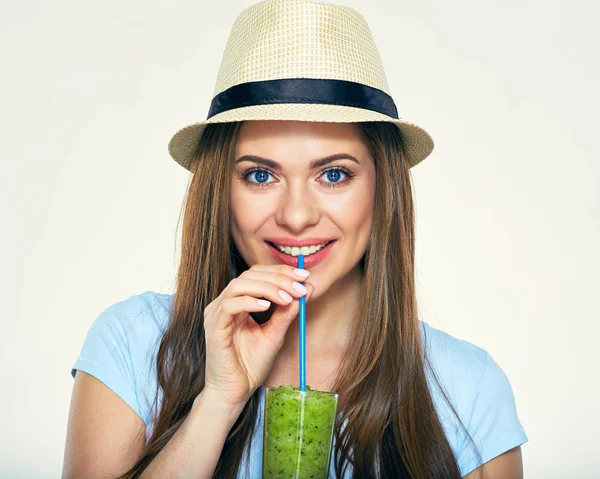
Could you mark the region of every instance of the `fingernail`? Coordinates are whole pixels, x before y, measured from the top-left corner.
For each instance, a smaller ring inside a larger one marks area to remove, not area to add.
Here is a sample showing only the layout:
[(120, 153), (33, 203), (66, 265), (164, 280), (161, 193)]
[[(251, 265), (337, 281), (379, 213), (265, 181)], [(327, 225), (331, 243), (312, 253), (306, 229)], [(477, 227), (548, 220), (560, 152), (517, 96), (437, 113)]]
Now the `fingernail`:
[(297, 282), (293, 282), (293, 286), (295, 290), (304, 295), (308, 293), (308, 291), (306, 287), (301, 284)]
[(289, 303), (290, 302), (291, 302), (293, 298), (286, 292), (282, 290), (279, 290), (279, 294), (281, 298), (282, 298)]
[(307, 277), (310, 275), (310, 272), (306, 270), (297, 268), (295, 269), (294, 270), (294, 274), (298, 276), (306, 278)]
[(271, 302), (266, 300), (260, 299), (257, 300), (260, 306), (261, 305), (263, 307), (269, 307), (271, 303), (269, 303)]

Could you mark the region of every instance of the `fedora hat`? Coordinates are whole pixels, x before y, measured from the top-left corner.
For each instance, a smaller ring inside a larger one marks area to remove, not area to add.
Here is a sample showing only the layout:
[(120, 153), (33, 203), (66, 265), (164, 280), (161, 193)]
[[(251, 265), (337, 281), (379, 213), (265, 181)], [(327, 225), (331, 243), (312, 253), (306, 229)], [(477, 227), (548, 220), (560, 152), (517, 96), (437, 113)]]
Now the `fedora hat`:
[(264, 0), (243, 10), (234, 21), (224, 52), (208, 114), (206, 120), (185, 126), (175, 133), (169, 142), (168, 150), (174, 160), (189, 171), (199, 148), (203, 129), (207, 124), (256, 120), (287, 120), (342, 123), (380, 121), (393, 123), (400, 129), (404, 153), (411, 167), (425, 159), (433, 150), (434, 143), (428, 132), (419, 126), (400, 118), (389, 88), (380, 56), (369, 27), (363, 16), (350, 7), (309, 0)]

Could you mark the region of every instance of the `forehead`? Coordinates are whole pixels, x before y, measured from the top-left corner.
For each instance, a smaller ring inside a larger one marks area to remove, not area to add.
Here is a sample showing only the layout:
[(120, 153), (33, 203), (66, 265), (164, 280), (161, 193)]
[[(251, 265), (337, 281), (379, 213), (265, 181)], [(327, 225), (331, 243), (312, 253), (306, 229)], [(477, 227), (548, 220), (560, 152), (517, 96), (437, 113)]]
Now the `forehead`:
[(342, 152), (346, 152), (358, 156), (368, 154), (368, 150), (361, 136), (357, 125), (349, 123), (312, 122), (304, 121), (262, 120), (258, 121), (245, 121), (241, 126), (235, 148), (235, 154), (236, 158), (246, 154), (251, 154), (281, 158), (301, 156), (307, 158)]

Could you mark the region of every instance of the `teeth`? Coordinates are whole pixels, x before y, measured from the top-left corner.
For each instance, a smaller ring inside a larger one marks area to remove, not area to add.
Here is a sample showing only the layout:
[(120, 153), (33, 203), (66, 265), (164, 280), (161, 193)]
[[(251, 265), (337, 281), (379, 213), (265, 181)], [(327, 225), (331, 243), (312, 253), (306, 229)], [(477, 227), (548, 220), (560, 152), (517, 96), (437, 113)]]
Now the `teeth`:
[(295, 247), (283, 246), (277, 245), (277, 247), (280, 251), (293, 256), (297, 256), (300, 254), (307, 256), (315, 253), (329, 243), (323, 243), (325, 244), (299, 247)]

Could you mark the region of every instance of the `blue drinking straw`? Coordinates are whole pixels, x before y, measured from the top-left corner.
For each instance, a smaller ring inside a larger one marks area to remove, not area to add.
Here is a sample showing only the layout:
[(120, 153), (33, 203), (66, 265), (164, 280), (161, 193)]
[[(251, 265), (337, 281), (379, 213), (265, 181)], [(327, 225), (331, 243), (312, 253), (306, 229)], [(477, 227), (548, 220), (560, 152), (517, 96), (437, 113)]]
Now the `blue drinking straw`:
[[(300, 376), (299, 381), (300, 391), (306, 391), (306, 298), (304, 296), (299, 299), (299, 321), (300, 329), (299, 352), (300, 357), (299, 360), (299, 370)], [(300, 253), (298, 256), (298, 269), (304, 269), (304, 256)], [(303, 282), (300, 284), (304, 285), (306, 283)]]

